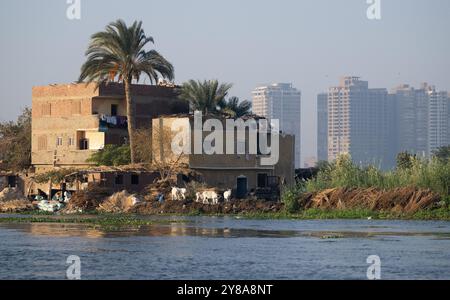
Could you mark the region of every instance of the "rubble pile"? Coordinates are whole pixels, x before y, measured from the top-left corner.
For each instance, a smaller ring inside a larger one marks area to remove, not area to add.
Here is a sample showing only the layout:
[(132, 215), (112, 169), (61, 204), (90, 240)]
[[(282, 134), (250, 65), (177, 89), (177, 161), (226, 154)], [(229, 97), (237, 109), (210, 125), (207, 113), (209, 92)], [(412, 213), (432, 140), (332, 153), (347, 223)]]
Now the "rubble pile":
[(20, 212), (29, 211), (35, 209), (34, 205), (24, 197), (20, 191), (16, 188), (4, 188), (0, 193), (0, 213), (16, 213)]
[(79, 191), (73, 195), (68, 203), (66, 208), (64, 209), (64, 213), (83, 212), (96, 210), (103, 201), (112, 194), (109, 189), (97, 186), (89, 186), (89, 188), (83, 191)]
[(16, 188), (4, 188), (0, 193), (0, 202), (3, 202), (15, 200), (26, 200), (26, 199), (20, 191)]
[(171, 181), (167, 180), (163, 181), (164, 180), (159, 180), (147, 186), (144, 192), (146, 201), (154, 201), (159, 195), (163, 195), (165, 200), (170, 199), (170, 197), (172, 188), (174, 185)]
[(259, 200), (254, 200), (232, 201), (228, 203), (220, 203), (216, 205), (197, 203), (190, 200), (184, 201), (166, 201), (162, 203), (155, 201), (148, 201), (139, 203), (132, 208), (130, 212), (143, 215), (164, 214), (196, 214), (200, 213), (211, 214), (229, 214), (248, 213), (271, 212), (280, 212), (283, 208), (283, 204), (278, 202), (271, 202)]
[(31, 211), (35, 209), (34, 205), (29, 201), (27, 200), (12, 200), (8, 201), (1, 201), (0, 204), (0, 212), (3, 213), (18, 213), (27, 211)]
[(140, 202), (139, 198), (135, 195), (130, 195), (127, 191), (123, 191), (114, 194), (108, 198), (103, 202), (99, 204), (98, 211), (108, 213), (128, 213), (136, 204)]

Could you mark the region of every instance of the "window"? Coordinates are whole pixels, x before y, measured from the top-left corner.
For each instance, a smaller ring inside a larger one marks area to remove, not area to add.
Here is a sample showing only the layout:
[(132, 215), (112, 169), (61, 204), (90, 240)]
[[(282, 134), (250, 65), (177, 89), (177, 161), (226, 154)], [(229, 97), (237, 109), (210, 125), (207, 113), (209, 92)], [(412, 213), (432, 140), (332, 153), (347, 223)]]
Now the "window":
[(79, 149), (82, 150), (88, 150), (89, 148), (89, 144), (87, 139), (81, 139), (80, 142)]
[(42, 115), (45, 116), (51, 116), (51, 103), (46, 103), (42, 105)]
[(14, 188), (17, 187), (17, 183), (16, 176), (8, 176), (8, 185), (10, 188)]
[(63, 145), (63, 141), (62, 137), (57, 137), (56, 145), (58, 146), (62, 146)]
[(69, 137), (68, 141), (68, 145), (71, 146), (75, 145), (74, 144), (74, 139), (71, 137)]
[(47, 150), (47, 137), (45, 136), (39, 136), (38, 139), (38, 149), (39, 151), (43, 150)]
[(116, 175), (115, 180), (115, 184), (118, 185), (123, 185), (123, 175)]
[(119, 105), (113, 104), (111, 106), (111, 116), (117, 116), (118, 110), (118, 106)]
[(139, 175), (135, 174), (132, 174), (131, 177), (131, 184), (134, 185), (139, 185)]
[(267, 174), (264, 174), (262, 173), (257, 175), (257, 184), (258, 188), (263, 188), (267, 186)]

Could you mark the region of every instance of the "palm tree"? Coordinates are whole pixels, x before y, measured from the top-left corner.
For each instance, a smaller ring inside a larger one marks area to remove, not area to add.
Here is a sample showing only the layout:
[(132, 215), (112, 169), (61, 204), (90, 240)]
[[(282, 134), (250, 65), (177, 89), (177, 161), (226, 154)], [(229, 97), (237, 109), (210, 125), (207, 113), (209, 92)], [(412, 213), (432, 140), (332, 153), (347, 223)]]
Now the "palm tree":
[(158, 80), (159, 76), (173, 81), (174, 75), (174, 69), (171, 63), (167, 61), (164, 57), (154, 50), (145, 51), (144, 47), (149, 43), (154, 43), (153, 38), (145, 35), (141, 22), (135, 21), (130, 28), (121, 20), (117, 20), (106, 27), (104, 31), (93, 34), (86, 54), (87, 58), (81, 69), (81, 74), (78, 81), (87, 83), (96, 82), (98, 87), (100, 84), (112, 82), (116, 79), (124, 84), (124, 89), (127, 108), (128, 129), (130, 149), (131, 163), (135, 163), (135, 146), (133, 134), (136, 128), (134, 105), (131, 93), (131, 85), (133, 81), (139, 82), (141, 75), (143, 74), (148, 76), (152, 84)]
[(235, 118), (240, 118), (251, 114), (252, 103), (246, 100), (245, 100), (241, 102), (238, 97), (232, 97), (225, 101), (220, 104), (221, 109), (223, 112), (228, 114)]
[(180, 98), (189, 102), (190, 103), (191, 109), (201, 111), (206, 115), (210, 113), (217, 113), (219, 105), (224, 101), (232, 85), (227, 83), (219, 84), (218, 80), (199, 81), (191, 80), (183, 84), (181, 93)]

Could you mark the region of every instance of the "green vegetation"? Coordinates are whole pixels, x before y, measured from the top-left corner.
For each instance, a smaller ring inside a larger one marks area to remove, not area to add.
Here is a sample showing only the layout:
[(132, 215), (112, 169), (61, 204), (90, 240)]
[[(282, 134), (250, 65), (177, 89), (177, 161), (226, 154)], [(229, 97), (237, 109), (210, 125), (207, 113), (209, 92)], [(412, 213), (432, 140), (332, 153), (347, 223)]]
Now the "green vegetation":
[(127, 165), (131, 163), (130, 154), (130, 145), (105, 145), (104, 149), (103, 149), (92, 154), (90, 158), (86, 161), (94, 163), (99, 166), (114, 166)]
[(232, 86), (231, 84), (225, 83), (219, 84), (218, 80), (206, 80), (202, 82), (200, 81), (190, 80), (183, 84), (181, 93), (180, 98), (186, 101), (188, 101), (192, 109), (203, 112), (205, 115), (210, 114), (218, 113), (218, 109), (220, 106), (220, 104), (224, 102), (227, 95)]
[(9, 170), (20, 171), (29, 168), (31, 163), (31, 108), (25, 108), (22, 113), (15, 122), (8, 122), (0, 123), (0, 160), (4, 162), (4, 168)]
[(238, 97), (232, 97), (227, 100), (228, 101), (223, 101), (223, 102), (219, 104), (219, 106), (222, 112), (229, 115), (234, 118), (240, 118), (248, 115), (251, 114), (252, 103), (246, 100), (242, 101), (240, 101)]
[(304, 192), (304, 187), (301, 183), (297, 185), (292, 187), (284, 190), (281, 197), (284, 204), (285, 210), (286, 212), (291, 213), (297, 212), (300, 208), (300, 205), (298, 199), (300, 194)]
[(349, 156), (341, 156), (334, 162), (328, 164), (319, 171), (317, 177), (305, 183), (305, 190), (309, 192), (315, 192), (330, 188), (367, 188), (374, 187), (387, 190), (400, 187), (415, 186), (420, 188), (429, 189), (439, 194), (444, 198), (448, 197), (450, 190), (450, 160), (445, 161), (434, 157), (430, 159), (421, 159), (414, 156), (406, 157), (402, 154), (399, 160), (399, 164), (395, 170), (383, 172), (373, 166), (365, 167), (361, 167), (354, 164)]
[(216, 80), (210, 80), (200, 81), (190, 80), (183, 84), (181, 93), (179, 98), (189, 102), (192, 109), (199, 111), (206, 115), (210, 114), (215, 115), (224, 115), (229, 117), (238, 118), (251, 114), (252, 103), (246, 100), (240, 101), (238, 97), (230, 97), (227, 101), (226, 97), (233, 84), (224, 83), (220, 83)]
[(92, 35), (90, 44), (86, 53), (87, 59), (81, 69), (81, 74), (79, 78), (79, 82), (94, 82), (99, 85), (103, 83), (113, 82), (116, 80), (124, 83), (125, 96), (127, 105), (128, 129), (130, 148), (130, 159), (131, 163), (136, 163), (135, 143), (133, 134), (136, 128), (135, 110), (131, 93), (131, 85), (134, 79), (138, 83), (142, 74), (147, 75), (151, 83), (157, 82), (159, 76), (172, 80), (174, 77), (174, 69), (171, 63), (167, 61), (164, 57), (154, 50), (145, 50), (146, 45), (154, 42), (153, 38), (146, 35), (142, 26), (142, 22), (135, 21), (129, 28), (121, 19), (106, 26), (105, 31), (96, 33)]
[(429, 210), (424, 210), (414, 214), (406, 214), (387, 212), (364, 210), (357, 209), (351, 210), (333, 210), (309, 209), (295, 213), (290, 213), (285, 211), (274, 213), (249, 213), (238, 215), (238, 216), (249, 219), (283, 219), (306, 220), (346, 219), (356, 219), (389, 220), (441, 220), (450, 221), (450, 208), (439, 208), (441, 209)]
[(0, 218), (0, 223), (11, 224), (47, 223), (68, 224), (80, 224), (92, 226), (109, 227), (109, 228), (113, 227), (134, 226), (145, 226), (157, 224), (166, 224), (180, 222), (182, 221), (164, 220), (150, 220), (128, 215), (99, 215), (94, 217), (83, 215), (76, 215), (72, 216), (67, 216), (63, 217), (55, 216), (38, 216), (16, 217)]

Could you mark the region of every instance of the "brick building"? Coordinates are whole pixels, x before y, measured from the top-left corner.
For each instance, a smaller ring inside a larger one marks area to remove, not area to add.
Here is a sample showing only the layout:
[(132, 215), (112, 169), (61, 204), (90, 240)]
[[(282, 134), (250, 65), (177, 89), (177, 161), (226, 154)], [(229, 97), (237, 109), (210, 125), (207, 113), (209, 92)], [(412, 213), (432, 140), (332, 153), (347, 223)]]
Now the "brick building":
[[(95, 84), (65, 84), (33, 87), (32, 94), (32, 163), (38, 173), (53, 167), (87, 167), (91, 165), (85, 161), (96, 151), (101, 149), (108, 144), (123, 144), (127, 139), (128, 134), (127, 129), (126, 106), (123, 85), (118, 83), (113, 83), (106, 85), (102, 85), (97, 89)], [(189, 105), (177, 98), (177, 88), (145, 85), (132, 85), (132, 95), (135, 107), (137, 128), (152, 128), (152, 119), (164, 114), (185, 113), (189, 111)]]

